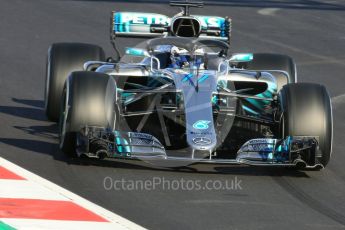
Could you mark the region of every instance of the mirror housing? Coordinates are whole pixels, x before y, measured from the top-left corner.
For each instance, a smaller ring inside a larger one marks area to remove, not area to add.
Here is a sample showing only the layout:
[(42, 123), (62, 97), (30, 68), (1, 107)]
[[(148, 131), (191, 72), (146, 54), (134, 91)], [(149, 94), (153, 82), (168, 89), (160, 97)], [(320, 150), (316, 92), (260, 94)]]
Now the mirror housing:
[(150, 57), (149, 53), (145, 50), (143, 49), (130, 47), (126, 47), (125, 52), (126, 55), (138, 56), (145, 57)]
[(232, 55), (230, 59), (229, 58), (229, 62), (236, 63), (245, 62), (249, 62), (253, 60), (253, 54), (251, 53), (238, 53), (240, 54), (236, 54)]

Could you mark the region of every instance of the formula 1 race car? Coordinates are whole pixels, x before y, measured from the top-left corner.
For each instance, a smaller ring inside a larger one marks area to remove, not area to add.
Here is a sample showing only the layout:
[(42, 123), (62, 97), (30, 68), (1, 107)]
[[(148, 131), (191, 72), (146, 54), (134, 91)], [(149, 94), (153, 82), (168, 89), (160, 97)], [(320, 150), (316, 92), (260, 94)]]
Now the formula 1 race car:
[[(112, 12), (111, 21), (111, 41), (119, 58), (105, 58), (104, 51), (99, 46), (79, 43), (58, 43), (51, 46), (48, 52), (45, 104), (47, 117), (52, 121), (59, 121), (60, 147), (64, 153), (95, 158), (114, 158), (139, 159), (159, 164), (170, 161), (178, 164), (205, 163), (240, 164), (270, 166), (296, 166), (302, 168), (324, 168), (329, 161), (332, 149), (332, 114), (330, 97), (324, 85), (309, 83), (298, 83), (295, 63), (290, 57), (279, 54), (255, 53), (229, 54), (232, 19), (222, 17), (190, 15), (190, 7), (203, 7), (203, 2), (170, 2), (172, 6), (184, 7), (184, 11), (170, 18), (161, 14), (121, 12)], [(151, 38), (133, 47), (125, 48), (125, 54), (121, 56), (117, 45), (118, 37), (142, 37)]]

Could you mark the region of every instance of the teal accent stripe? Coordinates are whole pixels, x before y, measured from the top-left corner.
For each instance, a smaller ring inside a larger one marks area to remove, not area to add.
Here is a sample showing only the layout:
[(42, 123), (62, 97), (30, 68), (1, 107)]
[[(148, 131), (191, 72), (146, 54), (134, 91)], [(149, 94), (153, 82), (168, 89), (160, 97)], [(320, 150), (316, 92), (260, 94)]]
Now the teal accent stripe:
[(204, 75), (198, 80), (200, 84), (201, 83), (203, 82), (207, 79), (208, 79), (209, 76), (206, 74)]
[(130, 153), (131, 151), (128, 141), (124, 138), (116, 137), (115, 140), (116, 145), (117, 149), (120, 154), (123, 153)]
[[(262, 110), (265, 104), (265, 101), (261, 101), (260, 99), (260, 101), (255, 99), (249, 98), (247, 99), (246, 99), (249, 103), (256, 107), (257, 109)], [(257, 94), (256, 96), (258, 96)]]
[[(267, 83), (268, 85), (268, 87), (266, 91), (262, 93), (256, 95), (257, 97), (266, 98), (272, 98), (274, 92), (277, 92), (277, 87), (275, 84), (271, 83)], [(265, 106), (270, 104), (272, 102), (265, 100), (260, 100), (249, 98), (248, 99), (244, 99), (247, 101), (257, 108), (258, 109), (262, 110)]]
[(189, 80), (193, 77), (193, 74), (189, 74), (185, 76), (182, 80), (182, 82), (185, 82)]
[(125, 138), (124, 141), (124, 142), (126, 146), (125, 147), (125, 151), (126, 153), (130, 153), (131, 152), (129, 144)]
[(244, 105), (242, 105), (242, 108), (248, 112), (252, 113), (253, 114), (257, 115), (259, 114), (255, 111)]

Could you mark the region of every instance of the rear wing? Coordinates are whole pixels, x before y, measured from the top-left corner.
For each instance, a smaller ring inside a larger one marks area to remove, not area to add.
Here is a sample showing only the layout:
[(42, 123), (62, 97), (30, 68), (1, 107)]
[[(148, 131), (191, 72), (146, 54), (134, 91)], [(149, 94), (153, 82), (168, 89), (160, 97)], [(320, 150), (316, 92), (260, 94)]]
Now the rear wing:
[[(171, 35), (171, 21), (173, 18), (160, 14), (150, 13), (128, 12), (112, 12), (111, 17), (111, 31), (113, 39), (116, 37), (150, 37), (148, 38), (161, 37)], [(231, 19), (226, 17), (209, 16), (195, 15), (189, 15), (196, 19), (200, 22), (200, 28), (201, 26), (199, 37), (202, 38), (207, 38), (221, 40), (225, 41), (230, 43), (231, 27)]]

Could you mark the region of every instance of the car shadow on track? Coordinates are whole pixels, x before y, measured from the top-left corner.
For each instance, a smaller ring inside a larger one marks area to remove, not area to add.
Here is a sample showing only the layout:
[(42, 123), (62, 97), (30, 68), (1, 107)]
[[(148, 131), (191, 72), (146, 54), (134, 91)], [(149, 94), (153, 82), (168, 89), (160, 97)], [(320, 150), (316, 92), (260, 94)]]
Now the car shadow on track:
[(164, 171), (178, 173), (185, 173), (212, 174), (237, 175), (254, 176), (287, 177), (303, 177), (308, 178), (309, 176), (303, 171), (297, 170), (292, 168), (288, 168), (270, 167), (271, 168), (258, 167), (225, 165), (195, 164), (188, 166), (173, 168), (156, 168), (158, 167), (147, 165), (149, 164), (144, 165), (137, 160), (103, 160), (81, 159), (74, 159), (80, 164), (90, 165), (94, 166), (103, 167), (118, 168), (140, 170), (145, 170)]
[(44, 107), (44, 101), (42, 100), (36, 100), (24, 99), (12, 98), (12, 101), (17, 103), (26, 105), (34, 107), (43, 109)]
[(309, 178), (308, 174), (304, 171), (298, 170), (293, 168), (271, 167), (267, 168), (263, 167), (255, 167), (240, 165), (230, 165), (201, 164), (197, 163), (192, 165), (181, 167), (170, 168), (166, 168), (156, 167), (147, 163), (144, 163), (138, 160), (113, 160), (115, 159), (103, 160), (81, 159), (75, 159), (76, 163), (80, 164), (96, 166), (101, 167), (118, 168), (139, 170), (162, 171), (166, 172), (198, 174), (212, 174), (233, 175), (256, 176), (285, 177), (300, 177)]
[(18, 117), (23, 118), (39, 121), (45, 121), (47, 120), (42, 112), (44, 110), (37, 108), (20, 107), (14, 106), (0, 106), (0, 113), (2, 113)]
[[(327, 2), (320, 0), (315, 0), (311, 1), (309, 0), (297, 0), (293, 1), (287, 0), (280, 1), (268, 0), (214, 0), (212, 1), (204, 1), (206, 5), (213, 6), (241, 7), (254, 8), (275, 8), (284, 9), (307, 10), (324, 10), (345, 11), (345, 5), (337, 2)], [(170, 0), (68, 0), (71, 1), (98, 2), (112, 2), (117, 3), (121, 2), (126, 3), (144, 3), (151, 4), (149, 3), (160, 4), (168, 4)]]
[(30, 126), (26, 127), (22, 126), (15, 126), (13, 127), (27, 133), (28, 134), (34, 135), (40, 137), (41, 137), (58, 140), (58, 135), (57, 131), (58, 129), (58, 125), (56, 124), (50, 124), (52, 125), (44, 126)]
[(43, 154), (51, 155), (51, 152), (56, 151), (58, 151), (58, 146), (57, 144), (44, 141), (40, 140), (36, 140), (19, 138), (0, 138), (0, 142), (9, 145), (22, 149), (33, 152)]
[(47, 118), (45, 117), (44, 110), (44, 101), (40, 100), (34, 100), (22, 99), (12, 98), (12, 101), (18, 104), (20, 104), (23, 106), (0, 106), (0, 113), (1, 113), (22, 118), (24, 118), (39, 121), (47, 121)]
[[(158, 168), (147, 163), (136, 160), (121, 160), (107, 159), (103, 160), (71, 157), (66, 155), (59, 150), (58, 143), (58, 125), (50, 122), (45, 125), (21, 126), (15, 126), (13, 127), (37, 138), (36, 139), (12, 138), (0, 138), (0, 142), (12, 146), (32, 152), (49, 155), (53, 157), (54, 160), (61, 161), (70, 165), (77, 165), (101, 167), (136, 170), (167, 171), (179, 173), (219, 174), (258, 176), (272, 176), (277, 177), (281, 176), (294, 177), (309, 177), (305, 172), (292, 169), (280, 168), (269, 168), (240, 166), (218, 165), (195, 164), (188, 166), (176, 168)], [(35, 120), (39, 117), (39, 120), (47, 121), (44, 114), (44, 103), (40, 100), (30, 100), (13, 98), (12, 100), (17, 103), (32, 107), (14, 107), (6, 106), (7, 110), (0, 110), (2, 112), (24, 118)], [(0, 109), (4, 107), (3, 105)]]

